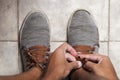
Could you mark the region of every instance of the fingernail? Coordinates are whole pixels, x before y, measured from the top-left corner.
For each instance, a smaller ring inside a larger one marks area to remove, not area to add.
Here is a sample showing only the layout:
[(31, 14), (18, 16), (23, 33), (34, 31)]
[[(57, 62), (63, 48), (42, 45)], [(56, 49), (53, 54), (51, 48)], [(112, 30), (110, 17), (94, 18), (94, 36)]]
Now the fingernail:
[(78, 67), (79, 69), (82, 65), (83, 64), (79, 61), (77, 61), (78, 63)]
[(69, 58), (66, 59), (72, 62), (73, 61), (74, 61), (76, 60)]
[(81, 54), (81, 52), (77, 52), (77, 54)]

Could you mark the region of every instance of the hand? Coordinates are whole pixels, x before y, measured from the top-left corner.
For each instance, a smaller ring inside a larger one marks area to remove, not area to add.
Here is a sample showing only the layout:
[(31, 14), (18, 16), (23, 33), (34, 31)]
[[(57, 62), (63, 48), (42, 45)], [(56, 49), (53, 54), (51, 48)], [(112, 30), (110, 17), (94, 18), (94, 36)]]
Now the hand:
[[(64, 43), (64, 44), (60, 46), (60, 47), (55, 50), (51, 56), (50, 61), (48, 67), (48, 69), (45, 75), (45, 80), (49, 79), (47, 80), (54, 80), (52, 79), (57, 80), (64, 79), (71, 71), (73, 69), (80, 68), (82, 64), (81, 63), (80, 61), (76, 61), (76, 59), (72, 56), (73, 55), (77, 53), (76, 52), (71, 46), (66, 43)], [(69, 54), (65, 52), (68, 51), (71, 53), (72, 55)], [(67, 62), (70, 61), (72, 62)]]
[[(86, 54), (82, 54), (78, 55), (82, 58), (85, 58), (89, 60), (86, 62), (84, 67), (89, 70), (94, 74), (98, 76), (102, 77), (109, 80), (118, 80), (118, 78), (113, 66), (109, 58), (109, 57), (97, 54), (90, 54), (84, 55)], [(99, 63), (93, 63), (97, 61)]]

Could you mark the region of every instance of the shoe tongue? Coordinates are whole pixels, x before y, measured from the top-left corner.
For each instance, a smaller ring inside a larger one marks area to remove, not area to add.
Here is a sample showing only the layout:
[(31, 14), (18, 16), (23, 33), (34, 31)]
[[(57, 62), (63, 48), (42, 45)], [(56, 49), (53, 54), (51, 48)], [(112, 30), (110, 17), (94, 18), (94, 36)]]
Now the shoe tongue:
[(93, 54), (94, 50), (95, 52), (95, 47), (83, 45), (76, 45), (78, 46), (73, 46), (74, 49), (79, 53), (79, 52), (83, 54)]
[(35, 63), (35, 64), (40, 65), (42, 66), (40, 67), (46, 66), (48, 64), (48, 60), (49, 54), (48, 55), (49, 51), (49, 48), (48, 48), (44, 46), (32, 46), (34, 47), (30, 47), (28, 50), (28, 54)]

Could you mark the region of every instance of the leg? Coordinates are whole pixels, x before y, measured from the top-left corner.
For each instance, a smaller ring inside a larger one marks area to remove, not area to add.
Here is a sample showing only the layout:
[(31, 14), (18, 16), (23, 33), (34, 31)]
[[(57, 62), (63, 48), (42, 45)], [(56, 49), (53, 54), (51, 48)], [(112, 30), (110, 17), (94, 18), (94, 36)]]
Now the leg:
[(50, 45), (50, 41), (49, 26), (47, 18), (42, 12), (35, 12), (33, 13), (28, 16), (27, 17), (24, 21), (20, 31), (19, 40), (19, 44), (21, 57), (23, 70), (24, 72), (29, 70), (30, 69), (34, 67), (36, 67), (40, 69), (40, 71), (44, 72), (46, 70), (48, 62), (48, 53), (50, 49), (49, 50)]
[[(99, 37), (97, 28), (91, 17), (90, 13), (84, 10), (79, 10), (75, 12), (69, 22), (68, 27), (68, 43), (74, 47), (77, 52), (81, 52), (83, 54), (90, 54), (96, 51), (99, 46)], [(71, 79), (76, 80), (74, 79), (85, 80), (93, 80), (93, 76), (95, 76), (91, 74), (85, 70), (83, 69), (85, 68), (82, 68), (76, 71), (72, 74), (71, 75)]]
[(48, 58), (49, 44), (49, 39), (50, 39), (48, 23), (47, 22), (45, 15), (44, 15), (40, 12), (35, 12), (31, 14), (30, 14), (24, 21), (20, 31), (19, 40), (19, 44), (21, 57), (23, 70), (23, 73), (13, 76), (2, 76), (1, 75), (0, 80), (37, 80), (41, 79), (42, 76), (44, 71), (46, 70), (46, 68), (48, 61), (47, 56)]
[(20, 74), (12, 76), (0, 76), (0, 80), (40, 80), (40, 75), (41, 77), (42, 73), (39, 69), (34, 67), (35, 68), (30, 69), (30, 70)]

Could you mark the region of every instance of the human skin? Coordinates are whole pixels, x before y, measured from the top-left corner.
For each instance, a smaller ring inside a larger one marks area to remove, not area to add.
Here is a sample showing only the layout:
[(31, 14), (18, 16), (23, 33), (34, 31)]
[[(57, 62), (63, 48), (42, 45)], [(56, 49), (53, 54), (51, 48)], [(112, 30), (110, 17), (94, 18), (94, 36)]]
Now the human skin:
[[(48, 64), (48, 69), (45, 76), (44, 80), (61, 80), (66, 78), (64, 77), (67, 77), (71, 71), (71, 70), (76, 69), (81, 67), (82, 65), (80, 61), (76, 61), (76, 59), (72, 56), (70, 54), (68, 55), (69, 54), (65, 51), (69, 51), (71, 54), (75, 55), (73, 54), (76, 54), (76, 52), (69, 44), (65, 43), (64, 44), (60, 46), (60, 47), (55, 50), (51, 56), (49, 66)], [(68, 60), (72, 61), (70, 62), (66, 61)]]
[[(89, 72), (84, 71), (86, 70), (82, 70), (80, 69), (75, 72), (74, 71), (74, 75), (79, 79), (77, 80), (81, 80), (81, 77), (78, 76), (83, 74), (81, 74), (81, 71), (86, 74), (85, 77), (86, 75), (86, 80), (94, 80), (92, 79), (96, 80), (94, 79), (101, 80), (118, 80), (118, 78), (114, 68), (111, 62), (109, 57), (107, 56), (102, 55), (98, 54), (79, 54), (80, 58), (86, 58), (88, 61), (85, 63), (84, 68), (86, 68)], [(93, 63), (96, 62), (98, 63)]]
[(42, 73), (39, 68), (35, 67), (33, 67), (33, 68), (26, 72), (19, 74), (11, 76), (0, 76), (0, 80), (39, 80), (42, 74)]
[[(0, 76), (0, 80), (48, 80), (46, 79), (51, 80), (56, 79), (56, 80), (64, 78), (69, 74), (72, 69), (75, 69), (81, 67), (81, 65), (82, 65), (80, 61), (76, 61), (76, 60), (71, 54), (73, 54), (73, 55), (77, 53), (76, 52), (69, 44), (65, 43), (64, 44), (55, 50), (52, 55), (51, 55), (49, 64), (48, 69), (44, 77), (44, 79), (42, 79), (43, 75), (41, 74), (43, 74), (40, 68), (38, 67), (34, 67), (31, 69), (27, 71), (20, 74), (15, 75), (11, 76)], [(66, 50), (70, 52), (72, 53), (70, 54), (69, 54), (65, 52), (67, 51)], [(71, 61), (71, 62), (70, 64), (67, 60)]]
[[(44, 76), (43, 79), (41, 78), (42, 72), (39, 68), (35, 67), (26, 72), (13, 76), (2, 76), (1, 75), (0, 80), (60, 80), (65, 79), (73, 69), (77, 69), (79, 70), (75, 71), (75, 72), (77, 79), (77, 80), (81, 80), (79, 79), (79, 75), (83, 75), (80, 73), (83, 71), (79, 71), (83, 68), (81, 68), (82, 64), (80, 61), (76, 61), (75, 57), (76, 55), (83, 59), (84, 58), (86, 58), (88, 60), (85, 64), (84, 67), (91, 72), (89, 73), (88, 71), (86, 76), (86, 77), (92, 75), (92, 77), (87, 77), (89, 78), (87, 79), (90, 80), (90, 79), (91, 78), (91, 80), (118, 80), (118, 78), (113, 66), (109, 58), (109, 57), (103, 55), (95, 54), (90, 54), (84, 55), (86, 54), (79, 54), (79, 56), (76, 52), (69, 44), (65, 43), (62, 45), (54, 51), (50, 58), (50, 60), (47, 71)], [(95, 62), (97, 61), (97, 63), (93, 63)], [(74, 80), (76, 80), (75, 78)], [(70, 53), (67, 53), (68, 52)]]

